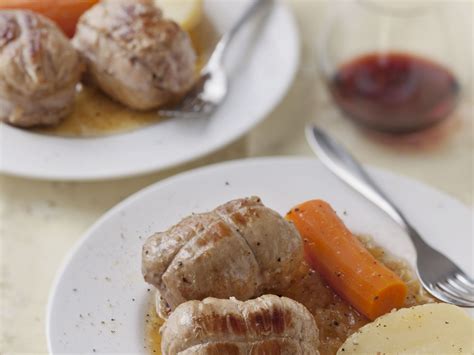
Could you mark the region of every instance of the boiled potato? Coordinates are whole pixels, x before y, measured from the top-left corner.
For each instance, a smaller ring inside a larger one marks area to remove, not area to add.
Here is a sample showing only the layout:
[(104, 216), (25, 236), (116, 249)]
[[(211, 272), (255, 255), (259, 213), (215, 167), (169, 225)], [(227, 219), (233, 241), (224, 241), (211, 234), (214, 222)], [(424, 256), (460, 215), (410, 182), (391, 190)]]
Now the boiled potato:
[(202, 16), (203, 0), (154, 0), (157, 6), (161, 8), (163, 12), (165, 18), (169, 18), (173, 20), (179, 24), (184, 30), (189, 31), (198, 25), (201, 20)]
[(355, 354), (474, 354), (474, 322), (461, 308), (446, 304), (427, 304), (397, 311), (385, 315), (365, 326), (348, 338), (338, 351), (337, 355)]

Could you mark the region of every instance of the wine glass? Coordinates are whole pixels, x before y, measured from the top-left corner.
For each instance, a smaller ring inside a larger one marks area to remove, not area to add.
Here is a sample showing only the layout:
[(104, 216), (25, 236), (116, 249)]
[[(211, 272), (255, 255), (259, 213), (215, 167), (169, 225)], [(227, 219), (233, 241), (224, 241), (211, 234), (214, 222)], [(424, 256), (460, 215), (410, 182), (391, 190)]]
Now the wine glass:
[(441, 2), (413, 1), (353, 0), (349, 1), (333, 1), (319, 43), (319, 58), (322, 71), (335, 103), (350, 118), (357, 123), (375, 130), (392, 133), (408, 133), (432, 126), (442, 121), (453, 112), (457, 104), (461, 86), (459, 80), (462, 75), (459, 60), (459, 49), (447, 23), (446, 5)]

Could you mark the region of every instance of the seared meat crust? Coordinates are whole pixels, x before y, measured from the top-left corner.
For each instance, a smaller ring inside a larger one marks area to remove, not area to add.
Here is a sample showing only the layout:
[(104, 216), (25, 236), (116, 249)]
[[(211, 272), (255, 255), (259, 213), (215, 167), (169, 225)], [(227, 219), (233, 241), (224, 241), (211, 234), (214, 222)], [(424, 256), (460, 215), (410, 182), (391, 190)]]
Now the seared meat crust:
[(143, 247), (142, 256), (142, 270), (145, 280), (158, 289), (157, 310), (164, 317), (180, 304), (188, 300), (199, 300), (209, 297), (223, 298), (234, 297), (240, 300), (246, 300), (267, 293), (277, 292), (288, 285), (303, 259), (303, 250), (301, 238), (293, 225), (274, 211), (264, 206), (257, 197), (231, 201), (207, 213), (191, 215), (165, 232), (157, 233), (148, 238)]
[(180, 97), (188, 91), (194, 83), (196, 56), (189, 37), (175, 22), (163, 18), (161, 10), (150, 0), (103, 0), (83, 14), (79, 21), (73, 43), (87, 61), (89, 78), (111, 97), (129, 107), (138, 110), (145, 110), (156, 108)]
[(0, 120), (16, 126), (27, 127), (42, 125), (52, 125), (57, 123), (71, 111), (76, 92), (75, 88), (83, 71), (83, 65), (78, 54), (61, 30), (50, 20), (39, 14), (23, 10), (0, 11)]
[(161, 329), (162, 337), (162, 353), (166, 355), (178, 355), (198, 354), (202, 355), (221, 354), (260, 354), (317, 355), (319, 343), (318, 329), (311, 313), (302, 305), (295, 301), (288, 298), (271, 295), (265, 295), (256, 299), (243, 302), (233, 299), (223, 299), (207, 298), (202, 301), (189, 301), (180, 305), (171, 315)]

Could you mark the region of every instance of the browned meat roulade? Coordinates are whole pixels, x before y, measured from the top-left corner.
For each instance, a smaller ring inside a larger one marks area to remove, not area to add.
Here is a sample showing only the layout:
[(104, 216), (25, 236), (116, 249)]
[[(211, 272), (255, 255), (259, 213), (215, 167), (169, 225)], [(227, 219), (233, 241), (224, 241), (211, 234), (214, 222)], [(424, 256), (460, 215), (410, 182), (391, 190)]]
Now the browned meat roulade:
[(240, 300), (245, 300), (259, 296), (265, 293), (277, 293), (279, 289), (287, 286), (303, 260), (303, 248), (301, 239), (294, 226), (274, 211), (264, 206), (257, 197), (231, 201), (208, 213), (196, 214), (186, 218), (168, 230), (151, 236), (144, 244), (142, 255), (142, 269), (145, 280), (158, 289), (157, 309), (161, 316), (165, 316), (180, 304), (189, 300), (199, 300), (209, 297), (223, 298), (234, 297)]
[(301, 304), (288, 298), (271, 295), (265, 295), (256, 299), (243, 302), (233, 299), (223, 299), (207, 298), (202, 301), (189, 301), (180, 305), (171, 315), (162, 328), (162, 354), (167, 355), (190, 355), (233, 354), (237, 355), (258, 354), (303, 355), (318, 355), (319, 333), (314, 319), (310, 312)]
[(26, 127), (56, 124), (71, 111), (75, 96), (75, 89), (83, 70), (79, 55), (64, 34), (52, 21), (41, 15), (29, 11), (19, 10), (0, 11), (0, 120), (16, 126)]
[(81, 16), (73, 43), (87, 61), (89, 76), (99, 87), (114, 99), (134, 109), (143, 110), (156, 108), (180, 97), (190, 89), (194, 82), (196, 56), (188, 34), (174, 22), (163, 18), (161, 10), (150, 0), (103, 0)]

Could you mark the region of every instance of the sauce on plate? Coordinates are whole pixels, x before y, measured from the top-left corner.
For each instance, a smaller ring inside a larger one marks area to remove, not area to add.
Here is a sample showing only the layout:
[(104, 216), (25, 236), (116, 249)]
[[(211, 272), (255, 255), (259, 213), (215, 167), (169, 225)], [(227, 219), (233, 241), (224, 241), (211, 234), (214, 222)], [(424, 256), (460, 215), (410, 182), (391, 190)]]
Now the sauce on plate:
[[(324, 281), (319, 274), (310, 268), (307, 264), (303, 262), (299, 274), (287, 289), (282, 291), (280, 295), (291, 298), (305, 305), (314, 317), (319, 329), (321, 343), (319, 349), (321, 355), (334, 355), (348, 337), (370, 321), (360, 314), (334, 292)], [(374, 257), (385, 264), (388, 268), (394, 271), (408, 286), (408, 293), (405, 304), (406, 307), (432, 302), (434, 301), (424, 291), (409, 266), (404, 262), (387, 254), (384, 249), (378, 246), (368, 237), (359, 236), (359, 238)], [(164, 322), (155, 312), (154, 296), (145, 319), (146, 348), (150, 354), (161, 354), (161, 337), (159, 331)]]
[(159, 330), (164, 323), (164, 320), (159, 317), (156, 312), (154, 299), (155, 297), (154, 292), (152, 299), (149, 303), (148, 312), (145, 319), (145, 328), (146, 346), (150, 354), (156, 354), (161, 355), (161, 336)]
[(79, 84), (73, 112), (57, 125), (50, 127), (38, 128), (34, 131), (40, 133), (60, 136), (73, 137), (90, 137), (127, 132), (148, 125), (158, 122), (163, 119), (159, 117), (156, 111), (142, 112), (134, 111), (111, 99), (104, 94), (100, 89), (90, 85), (85, 85)]

